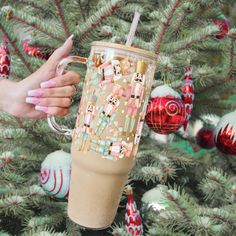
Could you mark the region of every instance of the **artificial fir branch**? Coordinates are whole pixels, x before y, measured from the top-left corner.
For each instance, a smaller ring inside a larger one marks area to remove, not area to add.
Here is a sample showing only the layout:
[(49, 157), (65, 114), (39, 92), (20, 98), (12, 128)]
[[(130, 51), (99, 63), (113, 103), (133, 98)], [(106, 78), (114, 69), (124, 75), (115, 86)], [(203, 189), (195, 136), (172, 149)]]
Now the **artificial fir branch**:
[(87, 8), (86, 13), (87, 17), (89, 17), (90, 9), (90, 0), (87, 1), (86, 10)]
[(60, 18), (61, 22), (63, 26), (63, 28), (67, 37), (67, 39), (70, 35), (70, 33), (65, 19), (63, 11), (60, 4), (61, 4), (61, 0), (54, 0), (57, 10), (56, 12), (57, 14)]
[(166, 20), (162, 23), (162, 28), (160, 34), (155, 35), (154, 41), (153, 46), (154, 44), (154, 51), (156, 54), (160, 52), (159, 51), (161, 44), (162, 40), (167, 29), (170, 23), (170, 21), (174, 13), (179, 5), (181, 1), (179, 0), (175, 0), (175, 1), (168, 15), (167, 16)]
[(214, 6), (214, 4), (216, 4), (222, 0), (214, 0), (212, 1), (204, 6), (205, 7), (201, 7), (201, 11), (197, 14), (198, 17), (202, 17), (206, 12)]
[(77, 35), (79, 42), (83, 42), (88, 36), (88, 35), (92, 33), (94, 29), (95, 29), (108, 17), (115, 11), (119, 9), (121, 7), (121, 3), (123, 3), (126, 1), (122, 0), (114, 0), (108, 3), (97, 12), (96, 12), (88, 18), (84, 24), (76, 26), (75, 33)]
[(63, 41), (63, 39), (56, 36), (48, 32), (43, 29), (38, 25), (34, 23), (31, 23), (17, 16), (13, 15), (12, 15), (11, 19), (24, 25), (30, 26), (31, 27), (37, 31), (38, 31), (48, 36), (53, 39), (57, 40), (58, 41)]
[(25, 5), (28, 6), (30, 5), (31, 6), (34, 8), (43, 12), (45, 11), (45, 9), (36, 4), (35, 3), (35, 2), (27, 0), (18, 0), (19, 2), (20, 3)]
[(230, 60), (229, 67), (227, 75), (228, 75), (226, 79), (226, 81), (229, 80), (233, 79), (232, 78), (232, 73), (234, 69), (234, 56), (235, 58), (234, 47), (235, 40), (236, 39), (232, 38), (230, 40)]
[(84, 22), (86, 21), (86, 18), (84, 14), (84, 10), (82, 8), (81, 0), (77, 0), (77, 3), (79, 7), (80, 13), (82, 17)]
[(201, 41), (210, 37), (211, 36), (213, 35), (211, 34), (205, 34), (203, 35), (202, 35), (198, 38), (197, 38), (190, 40), (183, 44), (179, 47), (176, 49), (175, 49), (174, 53), (177, 53), (182, 50), (187, 48), (194, 43)]

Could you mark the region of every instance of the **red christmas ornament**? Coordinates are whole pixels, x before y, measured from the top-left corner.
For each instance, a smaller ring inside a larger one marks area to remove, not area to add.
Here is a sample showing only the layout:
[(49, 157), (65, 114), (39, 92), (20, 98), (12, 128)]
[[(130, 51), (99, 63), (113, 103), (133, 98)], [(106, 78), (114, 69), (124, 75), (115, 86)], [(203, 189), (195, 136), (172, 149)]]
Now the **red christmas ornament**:
[(217, 148), (223, 153), (229, 155), (236, 155), (236, 111), (234, 111), (222, 117), (217, 125), (216, 129), (215, 130), (215, 143)]
[(8, 79), (10, 72), (10, 55), (7, 47), (7, 43), (6, 39), (3, 39), (0, 49), (0, 80), (3, 79)]
[(181, 96), (183, 101), (185, 105), (186, 115), (186, 119), (184, 123), (184, 130), (186, 130), (189, 120), (191, 116), (192, 109), (193, 109), (194, 91), (194, 85), (193, 85), (191, 68), (187, 68), (186, 70), (185, 77), (185, 84), (182, 88), (182, 92)]
[(214, 137), (214, 129), (213, 129), (209, 127), (204, 127), (202, 128), (197, 132), (196, 137), (197, 144), (202, 148), (206, 149), (210, 149), (214, 147), (215, 146)]
[(172, 133), (176, 131), (185, 123), (186, 117), (185, 106), (179, 94), (172, 89), (166, 85), (156, 87), (153, 91), (147, 107), (146, 115), (145, 119), (147, 124), (151, 129), (157, 133), (164, 134), (168, 134)]
[(142, 218), (141, 218), (139, 210), (137, 208), (136, 203), (134, 200), (133, 195), (133, 191), (131, 187), (132, 186), (127, 186), (126, 191), (126, 193), (128, 197), (128, 201), (126, 205), (126, 210), (125, 219), (126, 223), (125, 226), (127, 231), (133, 235), (131, 236), (143, 236), (143, 231)]
[(219, 26), (220, 28), (220, 29), (219, 33), (215, 36), (216, 38), (221, 40), (222, 39), (226, 36), (229, 30), (229, 24), (227, 19), (223, 18), (223, 19), (218, 20), (214, 22), (215, 27), (216, 26)]
[(39, 47), (31, 46), (30, 46), (28, 42), (30, 41), (28, 40), (24, 40), (22, 44), (22, 47), (24, 51), (28, 56), (44, 59), (48, 59), (50, 56), (49, 54), (45, 53), (42, 52)]

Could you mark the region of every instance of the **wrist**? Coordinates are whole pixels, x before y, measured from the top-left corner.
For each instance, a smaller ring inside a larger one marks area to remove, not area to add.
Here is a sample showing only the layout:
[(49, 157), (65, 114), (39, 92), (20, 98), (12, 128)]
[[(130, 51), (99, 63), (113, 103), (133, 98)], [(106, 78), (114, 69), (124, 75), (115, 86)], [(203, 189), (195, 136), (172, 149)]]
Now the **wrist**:
[(17, 93), (17, 82), (14, 82), (7, 79), (2, 79), (4, 80), (0, 80), (0, 111), (8, 112), (8, 111), (10, 107), (12, 102), (13, 102), (14, 94)]

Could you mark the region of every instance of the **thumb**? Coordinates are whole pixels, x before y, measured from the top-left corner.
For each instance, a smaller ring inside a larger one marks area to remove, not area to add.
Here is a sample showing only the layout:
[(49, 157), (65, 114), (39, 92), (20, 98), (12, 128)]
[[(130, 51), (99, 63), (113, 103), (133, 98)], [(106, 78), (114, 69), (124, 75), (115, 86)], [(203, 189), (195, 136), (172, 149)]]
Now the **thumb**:
[(68, 55), (72, 48), (73, 44), (73, 39), (72, 41), (73, 35), (71, 35), (65, 42), (62, 46), (55, 50), (54, 52), (47, 61), (45, 66), (49, 68), (51, 70), (55, 70), (58, 64), (63, 58), (64, 57)]

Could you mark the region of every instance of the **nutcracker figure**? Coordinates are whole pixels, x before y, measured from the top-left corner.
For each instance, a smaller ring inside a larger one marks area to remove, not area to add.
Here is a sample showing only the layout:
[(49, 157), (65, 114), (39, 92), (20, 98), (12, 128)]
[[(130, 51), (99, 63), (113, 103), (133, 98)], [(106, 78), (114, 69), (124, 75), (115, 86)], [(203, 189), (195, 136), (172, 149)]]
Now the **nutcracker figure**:
[(92, 57), (92, 61), (93, 61), (95, 67), (99, 67), (101, 65), (105, 62), (105, 54), (104, 52), (100, 52), (98, 53), (94, 53)]
[(101, 135), (102, 133), (109, 124), (112, 123), (116, 115), (116, 111), (120, 104), (120, 97), (122, 92), (122, 88), (119, 84), (115, 84), (113, 88), (112, 93), (108, 95), (103, 106), (100, 107), (99, 112), (99, 117), (97, 125), (96, 123), (96, 128), (94, 128), (94, 134), (97, 135)]
[(93, 73), (93, 77), (91, 77), (91, 80), (89, 82), (90, 85), (94, 85), (94, 86), (99, 84), (102, 80), (103, 76), (103, 70), (99, 69), (100, 66), (104, 63), (105, 63), (105, 53), (103, 52), (96, 52), (98, 53), (94, 53), (91, 60), (89, 60), (93, 68), (94, 67), (95, 67), (96, 73)]
[(83, 126), (81, 132), (81, 140), (79, 137), (77, 140), (77, 144), (80, 145), (80, 149), (78, 150), (84, 151), (84, 149), (85, 145), (89, 138), (89, 134), (90, 135), (92, 131), (92, 127), (91, 127), (93, 119), (95, 115), (95, 104), (97, 99), (98, 98), (94, 95), (93, 94), (90, 100), (87, 104), (83, 120)]
[(110, 60), (112, 61), (102, 64), (99, 68), (99, 70), (103, 71), (101, 72), (103, 76), (102, 77), (102, 81), (100, 82), (100, 86), (102, 87), (106, 85), (106, 84), (113, 83), (118, 80), (122, 77), (121, 71), (120, 62), (119, 60)]
[(126, 142), (113, 137), (114, 138), (112, 138), (108, 140), (92, 140), (91, 147), (90, 146), (91, 150), (92, 150), (103, 155), (103, 159), (104, 158), (111, 160), (117, 160), (119, 157), (120, 159), (125, 157), (127, 158), (131, 155), (133, 144), (132, 142)]
[(124, 132), (132, 132), (135, 124), (135, 117), (137, 116), (138, 110), (141, 106), (143, 98), (145, 87), (145, 74), (147, 66), (147, 64), (146, 63), (142, 61), (138, 61), (137, 63), (136, 70), (132, 78), (129, 90), (127, 106), (128, 106), (128, 110), (127, 115), (125, 119)]
[(149, 98), (147, 96), (144, 102), (143, 107), (143, 108), (139, 116), (139, 118), (136, 131), (134, 139), (134, 144), (137, 145), (139, 144), (141, 137), (142, 130), (145, 118), (147, 105), (148, 103)]

